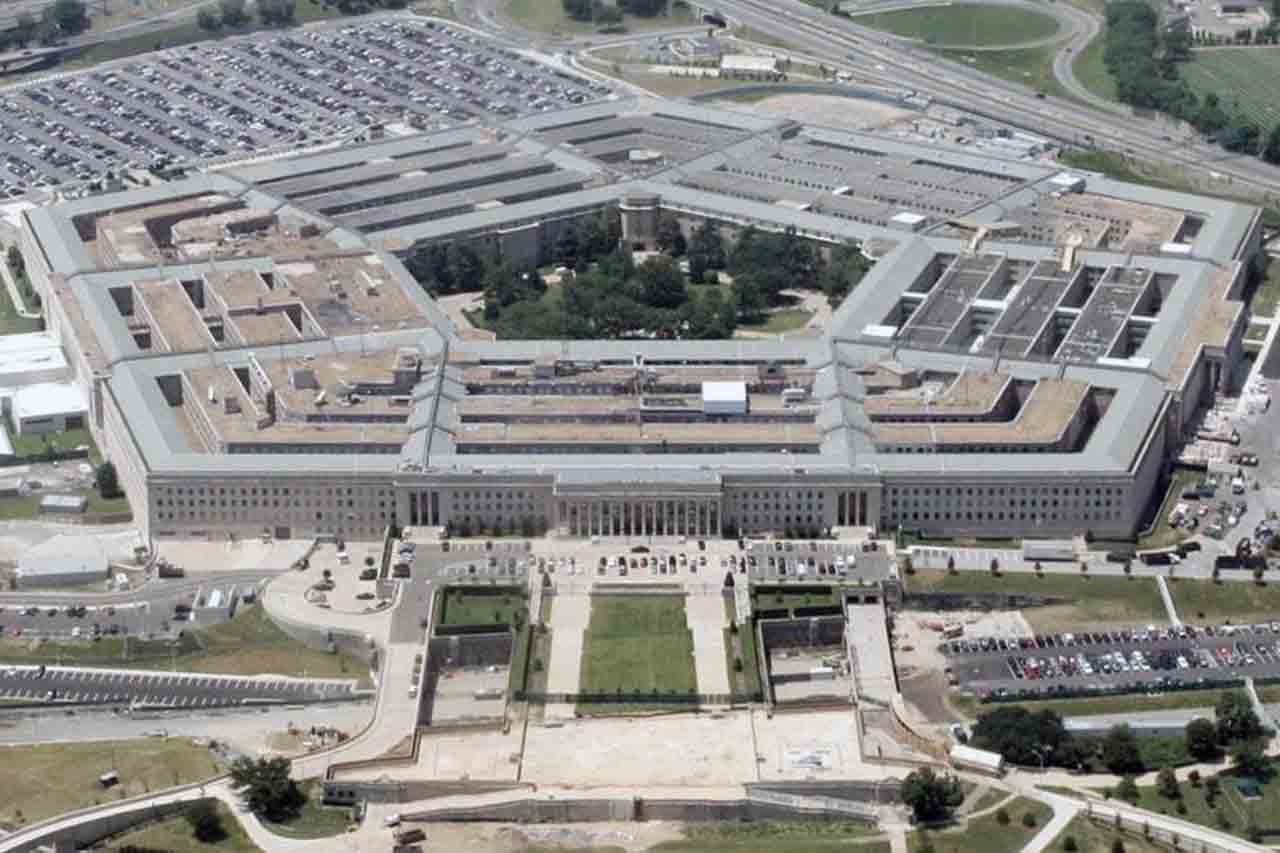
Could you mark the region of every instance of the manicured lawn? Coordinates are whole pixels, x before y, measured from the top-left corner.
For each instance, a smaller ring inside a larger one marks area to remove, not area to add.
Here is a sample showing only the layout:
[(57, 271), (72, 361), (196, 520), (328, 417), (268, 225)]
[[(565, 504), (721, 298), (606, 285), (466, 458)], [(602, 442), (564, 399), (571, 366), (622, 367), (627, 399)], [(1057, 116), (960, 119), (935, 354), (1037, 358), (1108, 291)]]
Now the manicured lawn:
[(1069, 94), (1057, 81), (1053, 73), (1053, 62), (1057, 45), (1047, 45), (1041, 47), (1005, 50), (971, 51), (936, 48), (937, 53), (947, 59), (967, 64), (974, 69), (1008, 81), (1024, 85), (1049, 96), (1069, 98)]
[(127, 850), (158, 851), (216, 851), (220, 853), (259, 853), (260, 848), (251, 841), (235, 817), (226, 807), (219, 803), (216, 807), (225, 836), (216, 842), (198, 841), (185, 817), (171, 818), (119, 836), (110, 842), (107, 848), (108, 853), (123, 853)]
[[(926, 833), (936, 853), (1016, 853), (1035, 835), (1052, 816), (1052, 810), (1048, 806), (1030, 799), (1019, 797), (1003, 807), (1008, 813), (1011, 819), (1007, 825), (1000, 825), (995, 812), (972, 820), (958, 828)], [(924, 833), (917, 831), (907, 835), (909, 852), (916, 853), (921, 850)], [(1031, 813), (1035, 818), (1035, 825), (1030, 827), (1023, 826), (1022, 820), (1025, 813)]]
[(44, 323), (42, 319), (30, 319), (20, 316), (16, 311), (7, 288), (0, 282), (0, 335), (17, 334), (44, 330)]
[[(697, 688), (693, 657), (693, 640), (687, 626), (683, 596), (593, 596), (590, 622), (585, 636), (581, 673), (581, 691), (585, 693), (627, 694), (644, 693), (694, 694)], [(596, 713), (622, 708), (605, 703), (589, 710)], [(669, 709), (680, 706), (656, 702), (656, 707)]]
[[(1079, 716), (1132, 713), (1190, 708), (1214, 708), (1221, 691), (1217, 690), (1187, 690), (1155, 694), (1132, 694), (1086, 698), (1018, 702), (1017, 704), (1031, 711), (1053, 710), (1064, 716)], [(974, 705), (973, 710), (978, 713), (1000, 706), (994, 703)]]
[(1058, 23), (1050, 16), (1018, 7), (966, 4), (938, 7), (928, 7), (869, 13), (853, 17), (855, 23), (941, 47), (991, 47), (1022, 44), (1051, 37), (1059, 30)]
[[(1259, 324), (1251, 323), (1247, 328), (1244, 338), (1247, 341), (1256, 341), (1260, 342), (1265, 340), (1268, 331), (1267, 327)], [(1280, 288), (1276, 288), (1275, 296), (1280, 296)]]
[(1167, 853), (1168, 848), (1156, 845), (1130, 834), (1118, 833), (1108, 824), (1091, 821), (1086, 815), (1082, 814), (1070, 822), (1063, 831), (1047, 848), (1048, 853), (1065, 853), (1065, 841), (1069, 836), (1075, 840), (1077, 853), (1112, 853), (1114, 840), (1118, 837), (1122, 839), (1126, 853)]
[(1236, 624), (1270, 621), (1280, 616), (1280, 582), (1270, 581), (1260, 587), (1257, 583), (1236, 581), (1217, 583), (1207, 580), (1176, 579), (1169, 587), (1180, 617), (1185, 621), (1218, 624), (1229, 622)]
[(1253, 121), (1265, 131), (1280, 121), (1280, 93), (1276, 91), (1275, 81), (1280, 78), (1280, 50), (1268, 49), (1235, 48), (1231, 49), (1198, 50), (1193, 52), (1194, 60), (1181, 66), (1181, 74), (1195, 93), (1202, 97), (1213, 91), (1220, 96), (1225, 109)]
[(327, 838), (344, 833), (351, 822), (351, 807), (322, 805), (322, 786), (318, 783), (301, 785), (307, 799), (298, 815), (293, 819), (283, 823), (262, 822), (266, 828), (281, 836), (298, 839), (310, 839)]
[(15, 453), (17, 457), (38, 457), (53, 453), (71, 451), (83, 445), (90, 448), (90, 463), (96, 464), (97, 449), (91, 434), (87, 428), (79, 428), (56, 433), (31, 433), (19, 434), (13, 429), (8, 430)]
[[(761, 695), (762, 687), (759, 675), (758, 656), (755, 634), (750, 623), (737, 625), (737, 631), (731, 632), (729, 628), (724, 628), (724, 642), (726, 653), (726, 664), (731, 677), (732, 689), (740, 694)], [(736, 623), (736, 609), (732, 597), (725, 599), (726, 622)], [(736, 658), (742, 658), (742, 672), (735, 671), (734, 662)]]
[(768, 333), (781, 333), (804, 328), (812, 316), (811, 312), (800, 309), (783, 309), (767, 314), (763, 323), (738, 326), (738, 331)]
[(345, 654), (332, 654), (307, 647), (289, 637), (268, 619), (260, 606), (242, 606), (234, 619), (216, 626), (188, 631), (176, 642), (108, 637), (96, 642), (30, 642), (5, 638), (0, 643), (0, 661), (12, 663), (35, 662), (93, 665), (149, 669), (246, 675), (274, 674), (328, 678), (357, 678), (364, 684), (369, 684), (367, 664)]
[(464, 588), (454, 587), (443, 591), (443, 609), (440, 625), (482, 625), (507, 626), (512, 624), (515, 613), (519, 611), (527, 611), (527, 601), (521, 589), (513, 587)]
[(783, 822), (767, 821), (740, 823), (726, 822), (687, 825), (685, 829), (686, 839), (661, 843), (650, 849), (656, 851), (679, 851), (683, 853), (717, 853), (721, 851), (757, 851), (773, 853), (815, 853), (828, 850), (852, 851), (856, 853), (888, 853), (888, 842), (865, 840), (880, 833), (878, 829), (860, 824), (836, 822)]
[[(579, 34), (596, 32), (598, 28), (594, 23), (574, 20), (567, 15), (560, 0), (506, 0), (501, 7), (502, 15), (525, 29), (552, 34)], [(684, 26), (696, 23), (695, 19), (685, 10), (674, 10), (670, 14), (647, 18), (624, 14), (622, 26), (608, 29), (610, 33), (627, 32), (640, 32)]]
[[(1159, 813), (1173, 816), (1195, 823), (1229, 832), (1241, 838), (1246, 837), (1251, 818), (1263, 832), (1263, 843), (1274, 842), (1278, 831), (1275, 816), (1280, 813), (1280, 780), (1273, 774), (1272, 779), (1261, 786), (1262, 797), (1247, 802), (1235, 787), (1233, 777), (1220, 773), (1220, 792), (1213, 809), (1208, 805), (1204, 784), (1197, 788), (1185, 781), (1181, 783), (1181, 800), (1185, 807), (1186, 814), (1178, 814), (1177, 801), (1162, 797), (1153, 786), (1140, 786), (1138, 806)], [(1219, 815), (1226, 819), (1227, 826), (1219, 821)]]
[(1003, 573), (997, 578), (986, 572), (962, 572), (952, 575), (944, 571), (918, 571), (906, 579), (909, 591), (970, 593), (977, 592), (1035, 593), (1072, 599), (1073, 604), (1026, 608), (1021, 612), (1039, 633), (1076, 629), (1087, 630), (1091, 625), (1164, 624), (1167, 619), (1154, 579), (1148, 578), (1061, 574)]
[(788, 591), (763, 591), (753, 594), (753, 611), (772, 610), (791, 610), (801, 607), (824, 606), (836, 606), (839, 602), (839, 595), (832, 587), (820, 587), (811, 589)]
[[(149, 738), (130, 740), (0, 747), (0, 788), (8, 792), (0, 806), (0, 820), (6, 823), (34, 822), (68, 811), (155, 791), (212, 777), (221, 771), (207, 747), (196, 746), (188, 739)], [(106, 790), (99, 783), (99, 776), (114, 770), (121, 782)]]

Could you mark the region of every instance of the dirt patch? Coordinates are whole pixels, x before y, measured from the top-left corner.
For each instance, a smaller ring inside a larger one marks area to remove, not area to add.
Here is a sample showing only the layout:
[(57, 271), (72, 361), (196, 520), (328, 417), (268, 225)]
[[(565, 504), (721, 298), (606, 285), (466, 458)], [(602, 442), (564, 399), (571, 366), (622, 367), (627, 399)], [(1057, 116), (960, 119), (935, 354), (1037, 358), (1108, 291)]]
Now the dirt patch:
[(920, 718), (932, 724), (949, 723), (965, 716), (956, 712), (947, 701), (948, 689), (946, 678), (940, 671), (926, 671), (898, 680), (903, 697)]
[(829, 95), (799, 94), (779, 94), (739, 107), (754, 113), (784, 117), (805, 123), (823, 125), (853, 130), (863, 130), (887, 127), (912, 117), (918, 117), (919, 113), (873, 100)]
[(520, 826), (496, 824), (432, 824), (430, 831), (429, 850), (464, 851), (468, 853), (509, 853), (533, 848), (571, 851), (576, 849), (642, 851), (663, 843), (682, 839), (684, 835), (681, 824), (660, 821), (641, 823), (583, 823), (568, 825), (551, 824), (532, 826)]

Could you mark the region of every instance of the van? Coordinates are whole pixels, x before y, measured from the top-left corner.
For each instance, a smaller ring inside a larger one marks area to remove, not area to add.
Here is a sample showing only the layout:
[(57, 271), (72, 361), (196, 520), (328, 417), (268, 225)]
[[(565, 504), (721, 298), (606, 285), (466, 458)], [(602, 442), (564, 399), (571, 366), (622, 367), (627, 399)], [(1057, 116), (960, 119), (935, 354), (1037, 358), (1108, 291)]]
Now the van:
[(384, 827), (389, 828), (393, 828), (399, 826), (401, 822), (401, 815), (398, 813), (393, 813), (384, 817), (383, 822)]

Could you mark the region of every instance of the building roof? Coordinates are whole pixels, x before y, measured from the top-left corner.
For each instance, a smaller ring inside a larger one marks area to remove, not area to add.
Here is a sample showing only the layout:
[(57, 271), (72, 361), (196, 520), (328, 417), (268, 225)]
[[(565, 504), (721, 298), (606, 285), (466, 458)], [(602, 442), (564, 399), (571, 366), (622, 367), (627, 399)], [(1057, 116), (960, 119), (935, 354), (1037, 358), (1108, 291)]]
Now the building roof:
[(50, 417), (69, 414), (81, 414), (87, 411), (88, 406), (84, 391), (77, 385), (69, 383), (43, 383), (22, 388), (15, 392), (13, 399), (13, 414), (19, 419)]

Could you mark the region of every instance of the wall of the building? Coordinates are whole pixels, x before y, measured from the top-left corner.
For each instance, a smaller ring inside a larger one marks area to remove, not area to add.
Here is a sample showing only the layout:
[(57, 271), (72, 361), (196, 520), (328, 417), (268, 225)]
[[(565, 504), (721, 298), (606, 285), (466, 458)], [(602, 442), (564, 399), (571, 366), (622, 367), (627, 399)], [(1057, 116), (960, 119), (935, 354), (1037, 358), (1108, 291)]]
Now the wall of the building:
[(119, 406), (108, 383), (103, 382), (101, 388), (99, 407), (100, 421), (90, 420), (91, 433), (104, 457), (112, 462), (116, 469), (118, 482), (126, 495), (136, 523), (140, 529), (140, 535), (145, 542), (150, 536), (150, 513), (148, 509), (148, 488), (146, 463), (139, 447), (130, 431), (127, 418)]

